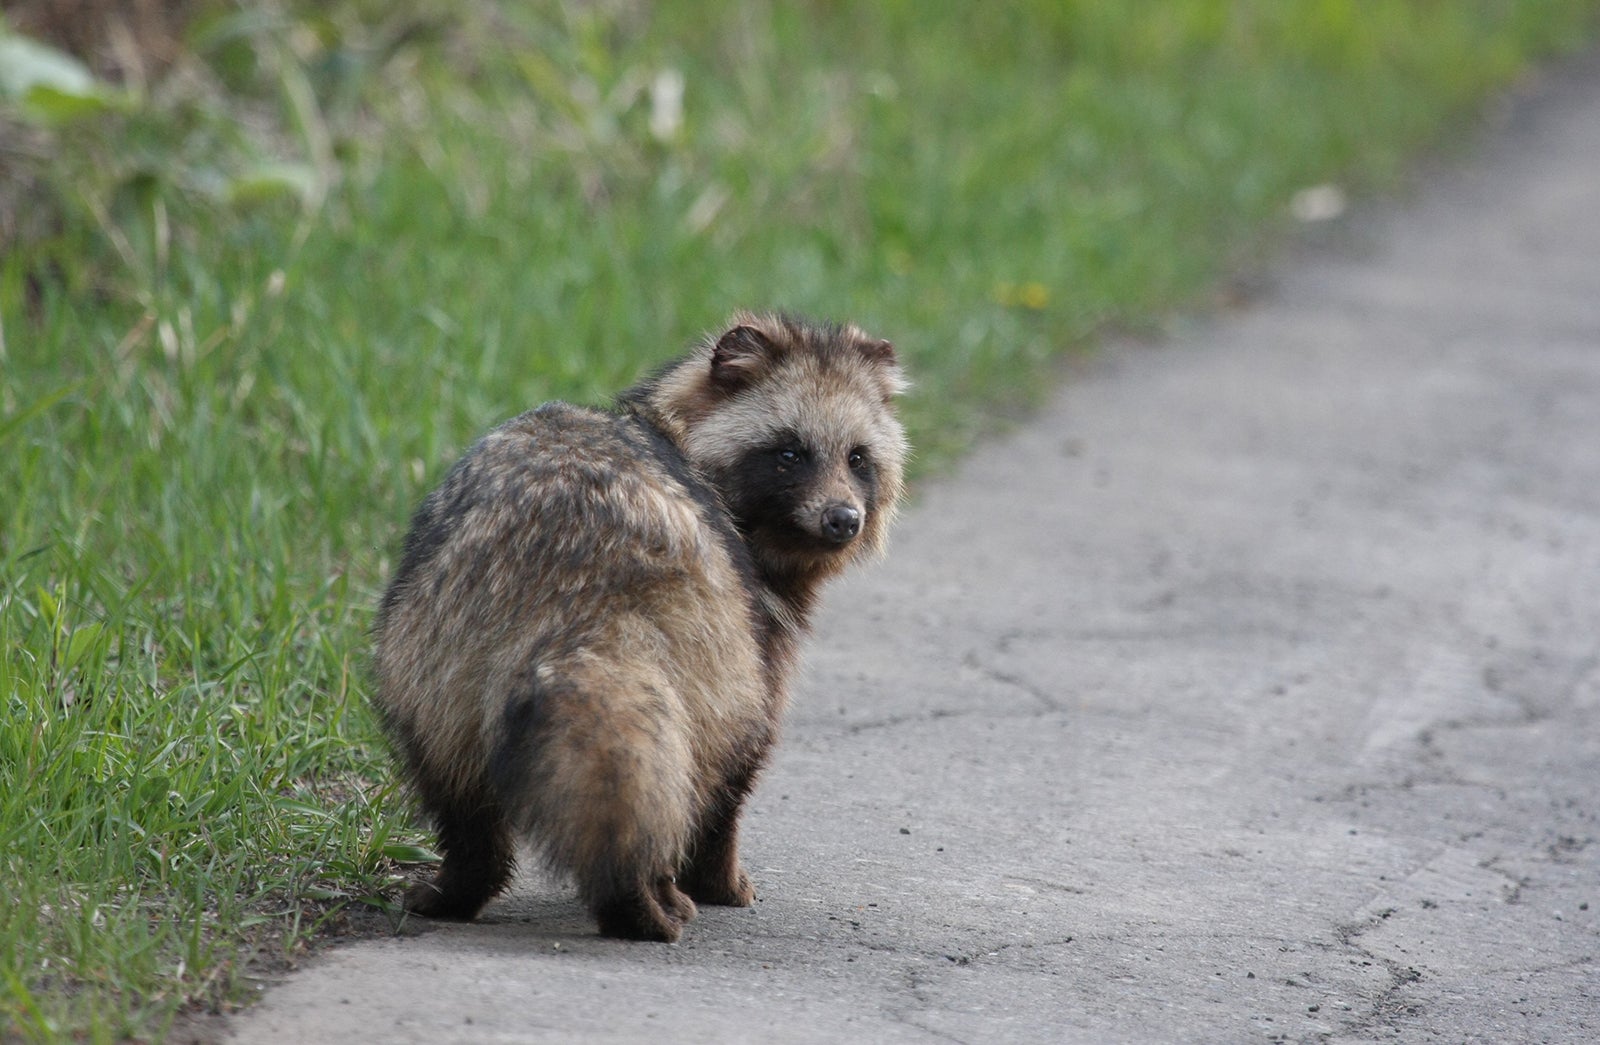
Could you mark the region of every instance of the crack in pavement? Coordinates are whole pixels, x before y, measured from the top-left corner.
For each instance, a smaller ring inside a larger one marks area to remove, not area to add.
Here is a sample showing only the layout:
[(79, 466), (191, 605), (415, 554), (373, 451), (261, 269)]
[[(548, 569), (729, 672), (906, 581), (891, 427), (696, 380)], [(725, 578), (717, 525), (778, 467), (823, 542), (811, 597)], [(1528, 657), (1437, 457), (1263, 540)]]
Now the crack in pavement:
[(1348, 1016), (1342, 1020), (1339, 1032), (1345, 1035), (1365, 1034), (1378, 1029), (1393, 1031), (1401, 1030), (1401, 1019), (1419, 1017), (1424, 1011), (1419, 1002), (1402, 1000), (1407, 987), (1421, 982), (1423, 975), (1418, 969), (1380, 955), (1362, 946), (1358, 941), (1359, 937), (1390, 917), (1394, 909), (1387, 909), (1365, 922), (1343, 924), (1335, 927), (1335, 934), (1341, 945), (1366, 963), (1380, 966), (1387, 972), (1388, 982), (1370, 1003), (1366, 1012)]

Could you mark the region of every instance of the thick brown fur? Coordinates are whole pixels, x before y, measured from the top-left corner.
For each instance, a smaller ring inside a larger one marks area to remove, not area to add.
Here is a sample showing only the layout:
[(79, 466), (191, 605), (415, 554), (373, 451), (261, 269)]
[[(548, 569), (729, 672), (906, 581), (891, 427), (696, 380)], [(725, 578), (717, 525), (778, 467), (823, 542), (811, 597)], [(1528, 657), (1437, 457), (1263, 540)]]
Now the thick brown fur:
[(858, 557), (879, 552), (901, 491), (906, 442), (890, 401), (905, 386), (891, 347), (851, 326), (817, 325), (781, 315), (739, 313), (725, 330), (622, 396), (611, 413), (549, 403), (493, 430), (461, 459), (416, 512), (398, 571), (384, 597), (376, 629), (376, 701), (423, 807), (436, 825), (444, 860), (433, 883), (413, 888), (404, 902), (416, 914), (471, 919), (514, 872), (515, 842), (526, 838), (553, 868), (572, 877), (606, 936), (673, 941), (701, 903), (748, 906), (755, 894), (738, 856), (738, 817), (777, 733), (794, 659), (820, 584)]

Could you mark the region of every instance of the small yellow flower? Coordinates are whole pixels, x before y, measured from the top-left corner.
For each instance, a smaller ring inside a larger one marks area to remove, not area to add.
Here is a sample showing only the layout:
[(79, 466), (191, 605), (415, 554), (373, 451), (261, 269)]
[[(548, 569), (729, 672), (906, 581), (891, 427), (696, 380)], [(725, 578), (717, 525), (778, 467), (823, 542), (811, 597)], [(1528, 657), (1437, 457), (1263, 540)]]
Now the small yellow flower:
[(1042, 310), (1048, 306), (1050, 298), (1049, 290), (1043, 283), (1031, 281), (1019, 285), (1006, 282), (996, 283), (991, 293), (991, 300), (1005, 307), (1021, 307), (1033, 310)]

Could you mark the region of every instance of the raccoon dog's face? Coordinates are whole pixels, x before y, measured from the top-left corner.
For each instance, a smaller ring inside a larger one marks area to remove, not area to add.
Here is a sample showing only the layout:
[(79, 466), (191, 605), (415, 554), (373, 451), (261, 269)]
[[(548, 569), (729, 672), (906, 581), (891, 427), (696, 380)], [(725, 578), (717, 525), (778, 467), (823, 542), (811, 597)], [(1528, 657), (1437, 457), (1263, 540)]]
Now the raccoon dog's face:
[(717, 486), (740, 529), (769, 564), (814, 570), (880, 549), (901, 490), (907, 442), (890, 402), (906, 386), (890, 345), (851, 326), (815, 326), (782, 316), (739, 314), (728, 330), (690, 359), (700, 386), (684, 438), (686, 453)]

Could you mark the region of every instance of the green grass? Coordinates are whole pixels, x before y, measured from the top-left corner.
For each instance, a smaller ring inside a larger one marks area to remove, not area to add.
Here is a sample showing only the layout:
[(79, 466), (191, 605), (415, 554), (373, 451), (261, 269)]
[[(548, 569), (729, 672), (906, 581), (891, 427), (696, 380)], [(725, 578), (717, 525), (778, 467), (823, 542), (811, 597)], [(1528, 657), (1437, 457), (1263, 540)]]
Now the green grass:
[[(1391, 185), (1418, 152), (1464, 132), (1474, 106), (1537, 59), (1592, 38), (1595, 0), (1395, 0), (922, 3), (479, 5), (471, 17), (351, 0), (322, 15), (270, 7), (198, 26), (193, 44), (207, 83), (47, 133), (38, 192), (54, 223), (0, 255), (0, 850), (8, 900), (0, 909), (0, 1038), (157, 1038), (180, 1011), (231, 1004), (251, 955), (292, 952), (325, 915), (384, 888), (398, 845), (428, 843), (396, 795), (364, 696), (365, 629), (409, 510), (454, 454), (488, 425), (548, 397), (601, 401), (738, 305), (777, 306), (853, 320), (896, 341), (919, 387), (906, 408), (924, 466), (946, 462), (994, 419), (1032, 401), (1056, 357), (1109, 326), (1146, 327), (1197, 303), (1282, 237), (1293, 192), (1329, 180), (1360, 190)], [(682, 125), (651, 131), (651, 85), (671, 71), (685, 83)], [(262, 159), (297, 162), (303, 192), (247, 191)]]

